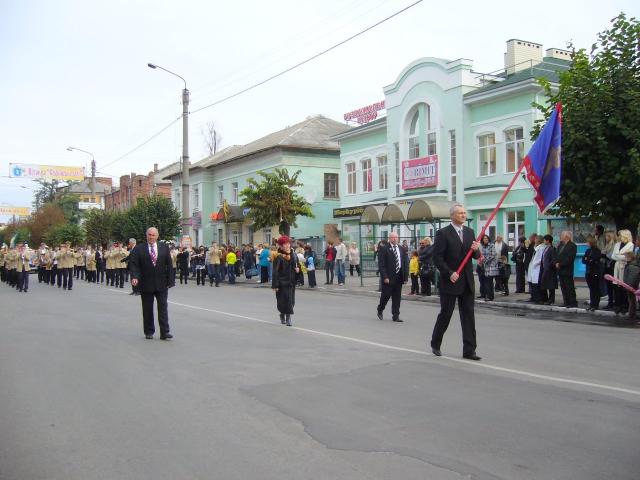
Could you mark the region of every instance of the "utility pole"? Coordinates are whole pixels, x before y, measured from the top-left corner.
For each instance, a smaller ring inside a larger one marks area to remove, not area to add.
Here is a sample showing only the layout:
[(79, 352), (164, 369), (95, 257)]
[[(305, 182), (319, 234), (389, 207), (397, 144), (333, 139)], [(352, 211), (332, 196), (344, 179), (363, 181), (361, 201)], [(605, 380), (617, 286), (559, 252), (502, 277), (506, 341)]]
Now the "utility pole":
[(187, 88), (186, 80), (181, 76), (156, 64), (148, 63), (148, 67), (152, 69), (160, 69), (181, 79), (184, 83), (184, 88), (182, 92), (183, 118), (183, 138), (182, 161), (182, 234), (191, 237), (191, 215), (189, 198), (190, 200), (189, 171), (190, 165), (188, 147), (188, 121), (189, 91)]

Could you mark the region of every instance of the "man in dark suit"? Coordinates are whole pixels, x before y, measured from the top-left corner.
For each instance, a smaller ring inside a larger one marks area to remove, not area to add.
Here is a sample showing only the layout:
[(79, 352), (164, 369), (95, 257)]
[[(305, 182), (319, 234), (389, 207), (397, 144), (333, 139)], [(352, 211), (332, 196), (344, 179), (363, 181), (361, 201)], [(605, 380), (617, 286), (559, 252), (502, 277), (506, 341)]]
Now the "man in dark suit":
[(441, 309), (434, 327), (431, 342), (432, 351), (437, 357), (442, 355), (440, 349), (444, 334), (448, 327), (457, 299), (463, 336), (463, 357), (467, 359), (476, 360), (482, 359), (476, 353), (476, 338), (474, 308), (474, 297), (475, 287), (472, 264), (470, 260), (458, 275), (457, 270), (468, 251), (471, 249), (473, 258), (480, 258), (479, 244), (475, 239), (474, 231), (464, 225), (467, 218), (466, 210), (462, 204), (455, 204), (450, 208), (451, 224), (439, 230), (436, 234), (434, 242), (433, 257), (434, 262), (440, 273), (440, 297)]
[(147, 243), (138, 244), (131, 253), (129, 263), (132, 285), (138, 288), (141, 297), (143, 313), (143, 322), (145, 338), (152, 339), (155, 331), (155, 325), (153, 307), (154, 297), (157, 303), (158, 319), (161, 340), (168, 340), (173, 338), (169, 327), (167, 302), (168, 288), (175, 286), (175, 275), (168, 246), (164, 244), (158, 244), (158, 230), (152, 226), (146, 231)]
[(381, 248), (378, 252), (378, 260), (381, 282), (381, 294), (379, 304), (377, 308), (377, 318), (383, 321), (383, 312), (390, 297), (392, 301), (392, 320), (395, 322), (403, 322), (399, 317), (402, 286), (408, 279), (408, 258), (406, 254), (398, 244), (398, 235), (395, 231), (389, 234), (389, 243)]
[(572, 234), (568, 230), (561, 233), (561, 242), (557, 248), (556, 261), (556, 268), (558, 272), (559, 281), (565, 307), (570, 308), (574, 308), (578, 306), (577, 304), (573, 272), (574, 270), (574, 263), (577, 253), (577, 246), (572, 240)]

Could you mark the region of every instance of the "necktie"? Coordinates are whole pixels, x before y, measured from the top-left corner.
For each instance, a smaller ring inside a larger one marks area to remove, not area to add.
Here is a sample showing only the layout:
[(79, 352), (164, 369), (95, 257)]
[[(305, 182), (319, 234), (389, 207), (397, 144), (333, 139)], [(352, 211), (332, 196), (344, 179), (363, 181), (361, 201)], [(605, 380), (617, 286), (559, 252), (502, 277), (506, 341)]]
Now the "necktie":
[(400, 259), (399, 254), (397, 250), (398, 247), (395, 245), (394, 244), (393, 248), (395, 259), (395, 272), (398, 273), (400, 272)]
[(463, 242), (463, 231), (461, 227), (459, 230), (458, 228), (458, 234), (461, 242)]
[(151, 245), (151, 258), (153, 266), (155, 267), (157, 262), (157, 257), (155, 249), (155, 245)]

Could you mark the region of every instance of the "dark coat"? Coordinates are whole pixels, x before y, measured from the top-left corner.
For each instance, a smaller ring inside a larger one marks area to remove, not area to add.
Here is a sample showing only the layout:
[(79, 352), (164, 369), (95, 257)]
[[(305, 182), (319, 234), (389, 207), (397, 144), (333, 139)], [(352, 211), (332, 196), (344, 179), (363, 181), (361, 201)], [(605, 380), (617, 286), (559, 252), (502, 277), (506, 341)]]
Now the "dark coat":
[(523, 245), (518, 245), (514, 250), (512, 254), (511, 259), (516, 265), (525, 265), (525, 261), (527, 254), (527, 248)]
[(188, 268), (189, 260), (189, 255), (188, 251), (185, 250), (185, 251), (178, 253), (176, 257), (177, 262), (177, 266), (182, 270), (186, 270)]
[(556, 256), (556, 249), (551, 245), (546, 247), (546, 249), (543, 255), (539, 280), (539, 287), (544, 290), (554, 290), (558, 288), (558, 279), (555, 265), (557, 261)]
[[(433, 260), (440, 273), (440, 294), (459, 295), (464, 294), (466, 287), (471, 293), (475, 292), (475, 284), (473, 274), (473, 267), (471, 261), (467, 262), (461, 273), (460, 278), (453, 284), (450, 279), (451, 274), (455, 272), (471, 247), (471, 245), (475, 239), (475, 233), (471, 228), (463, 227), (463, 239), (462, 243), (454, 227), (450, 225), (437, 231), (435, 236), (433, 254)], [(479, 249), (473, 253), (472, 258), (477, 259), (481, 256)]]
[(274, 289), (278, 288), (293, 287), (295, 288), (296, 282), (296, 276), (295, 267), (299, 268), (297, 255), (292, 249), (290, 255), (290, 260), (287, 260), (279, 251), (273, 262), (272, 279), (272, 288)]
[(535, 252), (535, 248), (533, 244), (530, 244), (529, 247), (525, 247), (524, 267), (528, 270), (530, 264), (534, 256)]
[(574, 267), (574, 263), (577, 253), (577, 248), (576, 244), (570, 241), (565, 244), (561, 243), (557, 249), (557, 261), (560, 265), (557, 273), (561, 276), (573, 276)]
[(602, 274), (602, 268), (601, 259), (602, 255), (600, 249), (596, 247), (587, 249), (582, 259), (582, 263), (586, 265), (586, 277), (600, 277)]
[(496, 250), (496, 254), (498, 258), (498, 259), (503, 256), (507, 257), (508, 259), (509, 247), (507, 243), (503, 241), (502, 243), (502, 247), (500, 252), (497, 251), (497, 247)]
[(430, 273), (433, 267), (433, 245), (425, 245), (419, 249), (418, 253), (420, 269), (420, 274), (423, 275)]
[[(390, 243), (382, 247), (378, 252), (378, 262), (381, 279), (389, 279), (389, 285), (393, 285), (397, 284), (397, 277), (395, 274), (396, 262), (396, 258)], [(409, 260), (407, 255), (399, 244), (398, 249), (400, 256), (400, 271), (402, 283), (407, 283), (409, 272)]]
[(175, 272), (173, 268), (169, 249), (167, 245), (156, 242), (157, 252), (157, 260), (154, 268), (149, 252), (149, 248), (147, 243), (143, 243), (136, 246), (131, 253), (130, 257), (129, 267), (132, 277), (138, 280), (138, 288), (140, 292), (145, 293), (162, 292), (175, 285)]

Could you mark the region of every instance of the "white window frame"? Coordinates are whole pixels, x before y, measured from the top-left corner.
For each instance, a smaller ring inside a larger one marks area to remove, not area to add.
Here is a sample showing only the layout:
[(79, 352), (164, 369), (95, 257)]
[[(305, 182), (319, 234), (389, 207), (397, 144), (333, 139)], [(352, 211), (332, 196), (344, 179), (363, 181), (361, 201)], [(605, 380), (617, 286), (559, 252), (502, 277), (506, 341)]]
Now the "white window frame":
[[(339, 199), (339, 174), (334, 172), (324, 172), (323, 177), (323, 198), (332, 199)], [(331, 178), (335, 178), (335, 180), (330, 182), (334, 185), (335, 193), (331, 196), (331, 188), (329, 188), (329, 195), (327, 195), (328, 176), (336, 176)]]
[(355, 161), (350, 161), (345, 163), (345, 169), (346, 173), (345, 177), (346, 181), (346, 188), (345, 190), (347, 195), (354, 195), (358, 193), (357, 186), (357, 167)]
[[(488, 132), (483, 132), (477, 135), (476, 136), (477, 163), (477, 175), (479, 178), (484, 177), (488, 177), (497, 175), (497, 152), (496, 133), (490, 131)], [(486, 149), (493, 149), (494, 155), (494, 171), (491, 173), (489, 169), (490, 164), (489, 162), (488, 166), (487, 174), (482, 174), (481, 171), (482, 162), (481, 159), (481, 152)], [(490, 136), (493, 135), (493, 144), (487, 146), (481, 147), (480, 144), (480, 139), (486, 136)]]
[(218, 201), (221, 208), (224, 202), (224, 185), (218, 185)]
[[(369, 193), (373, 191), (373, 175), (372, 162), (371, 157), (365, 157), (360, 160), (360, 163), (362, 175), (362, 181), (361, 185), (362, 189), (362, 193)], [(368, 163), (368, 168), (364, 168), (366, 163)]]
[(200, 184), (195, 184), (193, 185), (192, 186), (192, 196), (193, 204), (191, 207), (192, 210), (196, 210), (200, 211), (201, 210), (200, 205)]
[[(386, 153), (376, 155), (376, 161), (378, 184), (378, 191), (386, 191), (388, 188), (388, 157)], [(384, 160), (384, 162), (381, 161)]]
[[(504, 240), (510, 247), (515, 248), (518, 244), (518, 227), (521, 226), (523, 227), (523, 236), (526, 236), (526, 210), (522, 209), (515, 209), (513, 210), (509, 210), (504, 212), (505, 225), (505, 230), (504, 228), (505, 235), (503, 236)], [(514, 237), (513, 242), (509, 237), (509, 226), (514, 225)], [(509, 216), (510, 212), (514, 214), (515, 220), (512, 222), (509, 221)], [(519, 217), (518, 213), (522, 213), (522, 218)]]
[[(504, 145), (504, 153), (505, 157), (504, 168), (504, 173), (515, 173), (520, 166), (520, 162), (518, 159), (518, 154), (521, 153), (522, 160), (523, 162), (526, 155), (525, 146), (524, 131), (524, 127), (520, 125), (515, 125), (504, 129), (503, 131)], [(510, 145), (513, 145), (517, 162), (513, 170), (509, 170), (508, 161), (508, 150)], [(512, 131), (522, 130), (522, 138), (517, 140), (517, 136), (514, 140), (508, 141), (507, 138), (507, 132)], [(518, 146), (520, 143), (520, 149)]]
[(232, 185), (232, 204), (234, 205), (238, 205), (239, 197), (239, 186), (238, 182), (233, 182)]
[(419, 127), (420, 123), (419, 112), (419, 108), (417, 108), (410, 122), (407, 140), (408, 144), (408, 159), (420, 158), (421, 153), (420, 142), (420, 131)]
[(174, 204), (177, 210), (181, 211), (181, 193), (180, 188), (177, 188), (173, 190), (174, 200)]
[(455, 201), (457, 197), (457, 138), (455, 129), (449, 131), (450, 160), (450, 200)]

